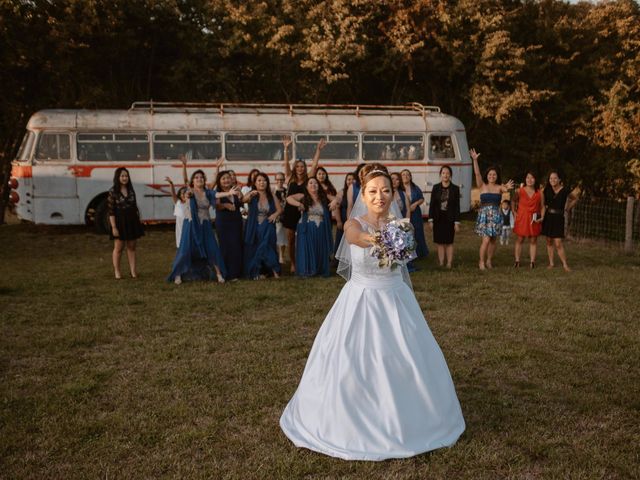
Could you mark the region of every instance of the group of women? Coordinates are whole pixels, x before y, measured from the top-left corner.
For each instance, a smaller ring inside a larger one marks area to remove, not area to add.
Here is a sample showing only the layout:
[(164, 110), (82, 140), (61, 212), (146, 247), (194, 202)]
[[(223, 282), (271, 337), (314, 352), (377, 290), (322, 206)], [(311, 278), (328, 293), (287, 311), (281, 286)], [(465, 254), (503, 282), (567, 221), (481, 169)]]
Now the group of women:
[(481, 270), (491, 269), (497, 239), (501, 234), (503, 228), (510, 228), (510, 218), (515, 214), (513, 232), (517, 236), (514, 249), (514, 268), (520, 268), (522, 247), (526, 241), (529, 245), (529, 267), (535, 269), (537, 252), (537, 239), (541, 234), (545, 236), (549, 263), (548, 268), (554, 268), (556, 251), (565, 271), (570, 271), (563, 244), (565, 224), (565, 212), (573, 208), (577, 199), (570, 189), (563, 184), (560, 174), (556, 171), (551, 172), (543, 189), (538, 188), (538, 180), (533, 172), (526, 171), (522, 184), (516, 191), (509, 203), (510, 207), (500, 209), (503, 194), (510, 192), (514, 186), (512, 179), (502, 185), (498, 167), (489, 167), (482, 175), (478, 163), (479, 154), (473, 148), (470, 152), (473, 163), (476, 183), (480, 191), (480, 207), (474, 231), (482, 238), (479, 254), (479, 266)]
[[(291, 273), (302, 277), (329, 276), (331, 259), (342, 239), (344, 227), (361, 189), (358, 175), (364, 164), (359, 165), (355, 172), (347, 174), (342, 188), (337, 190), (319, 161), (325, 140), (318, 142), (310, 167), (301, 158), (290, 164), (289, 153), (291, 138), (283, 138), (284, 154), (284, 173), (275, 174), (276, 186), (272, 191), (268, 175), (255, 169), (249, 173), (247, 184), (240, 189), (233, 169), (221, 171), (222, 159), (216, 166), (215, 178), (209, 184), (203, 170), (196, 170), (187, 178), (187, 160), (182, 156), (184, 186), (176, 193), (172, 180), (168, 178), (175, 207), (177, 249), (169, 279), (177, 284), (187, 280), (215, 280), (221, 283), (244, 277), (254, 279), (280, 276), (285, 252), (288, 248)], [(564, 236), (564, 211), (572, 207), (576, 198), (562, 183), (556, 171), (550, 173), (545, 190), (538, 189), (535, 174), (527, 172), (522, 186), (516, 191), (512, 202), (515, 219), (513, 231), (517, 235), (514, 266), (519, 267), (523, 243), (529, 243), (530, 268), (536, 264), (537, 236), (546, 235), (549, 266), (553, 268), (556, 251), (565, 270), (569, 270), (562, 240)], [(126, 247), (132, 277), (137, 277), (135, 255), (136, 239), (144, 234), (135, 199), (135, 193), (126, 168), (117, 168), (108, 201), (111, 236), (114, 240), (113, 263), (116, 278), (121, 278), (120, 258)], [(513, 188), (513, 180), (502, 184), (498, 169), (490, 166), (482, 176), (478, 164), (479, 153), (471, 149), (477, 186), (480, 190), (480, 207), (474, 231), (481, 236), (479, 266), (481, 270), (491, 269), (497, 241), (505, 224), (505, 216), (500, 207), (503, 195)], [(454, 238), (460, 224), (460, 188), (452, 182), (452, 169), (443, 165), (440, 170), (440, 182), (433, 187), (429, 209), (429, 221), (440, 267), (452, 267)], [(418, 259), (428, 254), (420, 206), (424, 203), (423, 191), (413, 183), (410, 170), (391, 174), (393, 197), (402, 215), (410, 219), (415, 229)], [(215, 221), (210, 216), (210, 208), (215, 208)], [(417, 269), (411, 262), (408, 271)], [(336, 227), (333, 238), (333, 222)]]
[[(318, 165), (321, 153), (326, 144), (324, 138), (318, 143), (309, 168), (304, 160), (298, 159), (291, 164), (288, 154), (292, 139), (283, 137), (284, 157), (284, 173), (275, 174), (276, 186), (272, 191), (268, 175), (255, 169), (250, 172), (245, 186), (240, 189), (233, 170), (221, 171), (222, 159), (217, 163), (214, 179), (208, 183), (205, 171), (198, 169), (187, 177), (187, 160), (182, 156), (184, 186), (176, 192), (172, 179), (167, 178), (175, 205), (177, 251), (168, 280), (178, 284), (188, 280), (215, 280), (221, 283), (243, 277), (254, 279), (280, 276), (285, 252), (288, 246), (291, 273), (302, 277), (329, 276), (331, 260), (342, 238), (343, 229), (360, 191), (358, 174), (364, 163), (346, 177), (342, 189), (336, 190), (325, 168)], [(120, 278), (120, 256), (126, 244), (132, 273), (135, 277), (135, 240), (144, 234), (135, 200), (135, 194), (126, 168), (118, 168), (114, 178), (114, 186), (108, 195), (115, 205), (110, 212), (112, 236), (115, 241), (113, 260), (116, 277)], [(428, 250), (425, 239), (420, 206), (425, 201), (421, 189), (413, 183), (410, 171), (393, 174), (394, 198), (400, 210), (415, 225), (418, 257), (427, 256)], [(210, 208), (215, 209), (215, 221), (210, 216)]]

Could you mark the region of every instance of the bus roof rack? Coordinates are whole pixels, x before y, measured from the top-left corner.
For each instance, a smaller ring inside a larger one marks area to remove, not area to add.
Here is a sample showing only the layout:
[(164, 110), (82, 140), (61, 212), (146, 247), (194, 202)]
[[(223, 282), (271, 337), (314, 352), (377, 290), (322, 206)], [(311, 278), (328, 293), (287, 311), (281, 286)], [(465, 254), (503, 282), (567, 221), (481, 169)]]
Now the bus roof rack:
[(282, 113), (286, 111), (289, 115), (310, 113), (324, 111), (328, 114), (333, 113), (343, 113), (351, 111), (356, 115), (388, 111), (402, 112), (407, 114), (416, 113), (424, 117), (430, 112), (441, 113), (440, 107), (434, 106), (425, 106), (417, 102), (413, 102), (403, 105), (369, 105), (347, 104), (270, 104), (248, 103), (219, 103), (197, 102), (157, 102), (151, 101), (136, 101), (131, 105), (130, 110), (147, 110), (151, 112), (173, 112), (180, 111), (184, 112), (211, 111), (224, 115), (225, 111), (233, 111), (252, 110), (258, 113)]

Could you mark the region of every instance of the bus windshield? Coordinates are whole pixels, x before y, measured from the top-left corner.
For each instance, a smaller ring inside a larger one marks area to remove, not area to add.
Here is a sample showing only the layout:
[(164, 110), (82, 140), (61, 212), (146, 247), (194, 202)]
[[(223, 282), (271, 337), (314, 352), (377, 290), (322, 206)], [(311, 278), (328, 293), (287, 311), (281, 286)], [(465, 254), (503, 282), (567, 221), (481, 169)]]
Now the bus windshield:
[(17, 160), (22, 161), (29, 160), (33, 145), (34, 144), (35, 134), (34, 132), (28, 131), (24, 137), (17, 155)]

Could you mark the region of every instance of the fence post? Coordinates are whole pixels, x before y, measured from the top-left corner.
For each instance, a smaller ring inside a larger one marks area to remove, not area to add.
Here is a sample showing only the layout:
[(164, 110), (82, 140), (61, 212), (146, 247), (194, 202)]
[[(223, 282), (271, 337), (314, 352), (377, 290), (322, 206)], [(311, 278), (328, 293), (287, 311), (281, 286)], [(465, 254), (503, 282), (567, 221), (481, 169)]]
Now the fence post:
[(628, 254), (632, 253), (633, 249), (633, 219), (634, 197), (630, 196), (627, 199), (626, 213), (625, 232), (625, 240), (624, 251)]

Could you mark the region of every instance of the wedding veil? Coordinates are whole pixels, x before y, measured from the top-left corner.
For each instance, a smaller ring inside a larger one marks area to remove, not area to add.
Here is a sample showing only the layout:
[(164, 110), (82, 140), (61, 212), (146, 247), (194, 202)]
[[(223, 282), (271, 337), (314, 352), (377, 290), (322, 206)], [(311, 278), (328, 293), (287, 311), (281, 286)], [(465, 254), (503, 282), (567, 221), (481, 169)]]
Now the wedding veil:
[[(336, 252), (335, 257), (338, 261), (337, 273), (348, 281), (351, 276), (351, 268), (352, 264), (351, 253), (351, 245), (347, 242), (346, 235), (343, 234), (340, 243)], [(363, 201), (361, 191), (357, 197), (348, 219), (349, 220), (364, 216), (367, 212), (367, 208)], [(392, 197), (391, 202), (390, 215), (396, 218), (403, 218), (396, 201)], [(394, 268), (401, 268), (403, 280), (411, 289), (412, 285), (408, 269), (406, 265), (402, 265)]]

